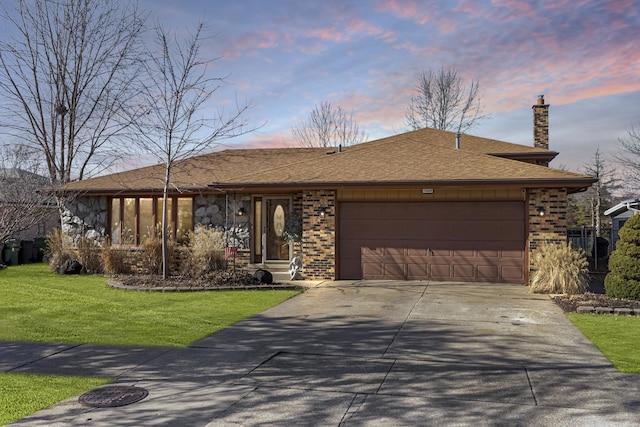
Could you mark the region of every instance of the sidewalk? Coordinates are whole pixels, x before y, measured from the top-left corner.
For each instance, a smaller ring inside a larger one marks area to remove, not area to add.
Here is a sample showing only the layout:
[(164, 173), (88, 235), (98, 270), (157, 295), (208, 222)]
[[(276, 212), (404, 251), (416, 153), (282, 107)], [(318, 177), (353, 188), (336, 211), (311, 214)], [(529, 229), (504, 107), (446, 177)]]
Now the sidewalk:
[(313, 425), (334, 426), (387, 425), (605, 425), (638, 426), (640, 417), (640, 376), (619, 374), (592, 344), (586, 340), (546, 296), (529, 294), (526, 287), (511, 285), (386, 282), (335, 282), (314, 288), (280, 305), (193, 344), (188, 349), (136, 348), (0, 343), (0, 371), (35, 372), (118, 377), (116, 383), (134, 385), (150, 391), (143, 401), (117, 408), (91, 408), (81, 405), (76, 397), (14, 423), (21, 426), (162, 426)]

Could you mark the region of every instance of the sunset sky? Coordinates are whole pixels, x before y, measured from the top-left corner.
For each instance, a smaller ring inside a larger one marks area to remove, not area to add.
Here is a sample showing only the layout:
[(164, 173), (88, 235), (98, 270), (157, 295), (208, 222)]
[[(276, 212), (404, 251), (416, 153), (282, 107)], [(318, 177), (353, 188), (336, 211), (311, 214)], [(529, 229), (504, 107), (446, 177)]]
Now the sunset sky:
[(292, 146), (290, 127), (325, 100), (351, 111), (371, 140), (406, 131), (403, 118), (420, 71), (453, 65), (465, 80), (473, 78), (480, 82), (485, 112), (491, 117), (468, 132), (472, 134), (527, 145), (532, 145), (532, 106), (541, 93), (550, 105), (550, 149), (562, 153), (551, 165), (577, 170), (592, 159), (597, 148), (608, 157), (619, 148), (618, 140), (633, 126), (640, 127), (640, 1), (628, 0), (598, 1), (570, 0), (529, 1), (508, 0), (476, 1), (326, 0), (322, 1), (262, 0), (209, 1), (185, 0), (142, 0), (140, 6), (170, 28), (182, 31), (204, 18), (208, 26), (203, 55), (217, 59), (210, 68), (216, 76), (226, 76), (230, 86), (218, 92), (211, 109), (232, 108), (236, 99), (254, 105), (247, 117), (253, 126), (265, 125), (257, 132), (224, 143), (236, 147)]

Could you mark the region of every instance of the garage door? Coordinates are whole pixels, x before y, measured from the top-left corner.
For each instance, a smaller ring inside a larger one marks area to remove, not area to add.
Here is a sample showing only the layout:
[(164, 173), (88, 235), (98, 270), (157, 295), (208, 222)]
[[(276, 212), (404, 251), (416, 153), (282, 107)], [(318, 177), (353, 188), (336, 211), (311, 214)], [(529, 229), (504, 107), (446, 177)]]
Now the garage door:
[(524, 202), (344, 202), (339, 205), (340, 224), (339, 273), (341, 279), (388, 279), (524, 283), (525, 239)]

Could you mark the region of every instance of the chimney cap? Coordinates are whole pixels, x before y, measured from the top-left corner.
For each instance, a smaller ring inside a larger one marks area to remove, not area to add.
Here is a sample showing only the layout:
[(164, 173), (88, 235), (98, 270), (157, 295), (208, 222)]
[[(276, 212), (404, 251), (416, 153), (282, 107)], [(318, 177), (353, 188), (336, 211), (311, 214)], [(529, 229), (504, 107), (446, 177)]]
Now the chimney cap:
[(544, 99), (544, 95), (538, 95), (537, 102), (538, 105), (544, 105), (545, 103)]

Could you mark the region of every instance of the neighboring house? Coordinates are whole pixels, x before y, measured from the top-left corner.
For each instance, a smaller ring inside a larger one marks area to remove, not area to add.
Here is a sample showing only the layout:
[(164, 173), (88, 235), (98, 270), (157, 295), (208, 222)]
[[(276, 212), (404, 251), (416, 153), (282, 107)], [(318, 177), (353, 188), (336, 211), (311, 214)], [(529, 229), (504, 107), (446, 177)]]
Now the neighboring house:
[(640, 212), (640, 199), (630, 199), (621, 202), (604, 212), (604, 216), (611, 216), (612, 223), (611, 236), (611, 249), (616, 250), (616, 244), (619, 239), (619, 231), (630, 217), (639, 212)]
[[(418, 130), (340, 149), (312, 148), (254, 149), (227, 150), (191, 158), (174, 167), (171, 214), (173, 235), (179, 240), (198, 223), (227, 230), (230, 246), (238, 246), (239, 263), (278, 267), (297, 254), (283, 238), (284, 221), (293, 209), (302, 213), (303, 222), (302, 254), (305, 279), (391, 279), (528, 283), (531, 253), (541, 241), (566, 242), (566, 195), (589, 187), (596, 179), (579, 174), (548, 168), (548, 164), (558, 153), (548, 150), (548, 106), (541, 97), (534, 107), (534, 148), (465, 134), (456, 142), (456, 133), (431, 129)], [(93, 235), (109, 236), (113, 245), (138, 244), (158, 224), (162, 191), (163, 166), (157, 165), (68, 184), (65, 189), (81, 194), (68, 207), (62, 228), (77, 233), (90, 231)]]
[[(39, 237), (44, 237), (56, 228), (60, 228), (60, 216), (56, 201), (53, 197), (49, 197), (40, 192), (50, 188), (49, 181), (46, 177), (18, 168), (0, 168), (0, 209), (8, 204), (12, 205), (11, 214), (32, 215), (22, 223), (29, 223), (34, 219), (38, 219), (31, 227), (12, 233), (11, 238), (17, 240), (32, 240)], [(24, 205), (24, 209), (19, 208)], [(37, 211), (33, 209), (39, 207)]]

